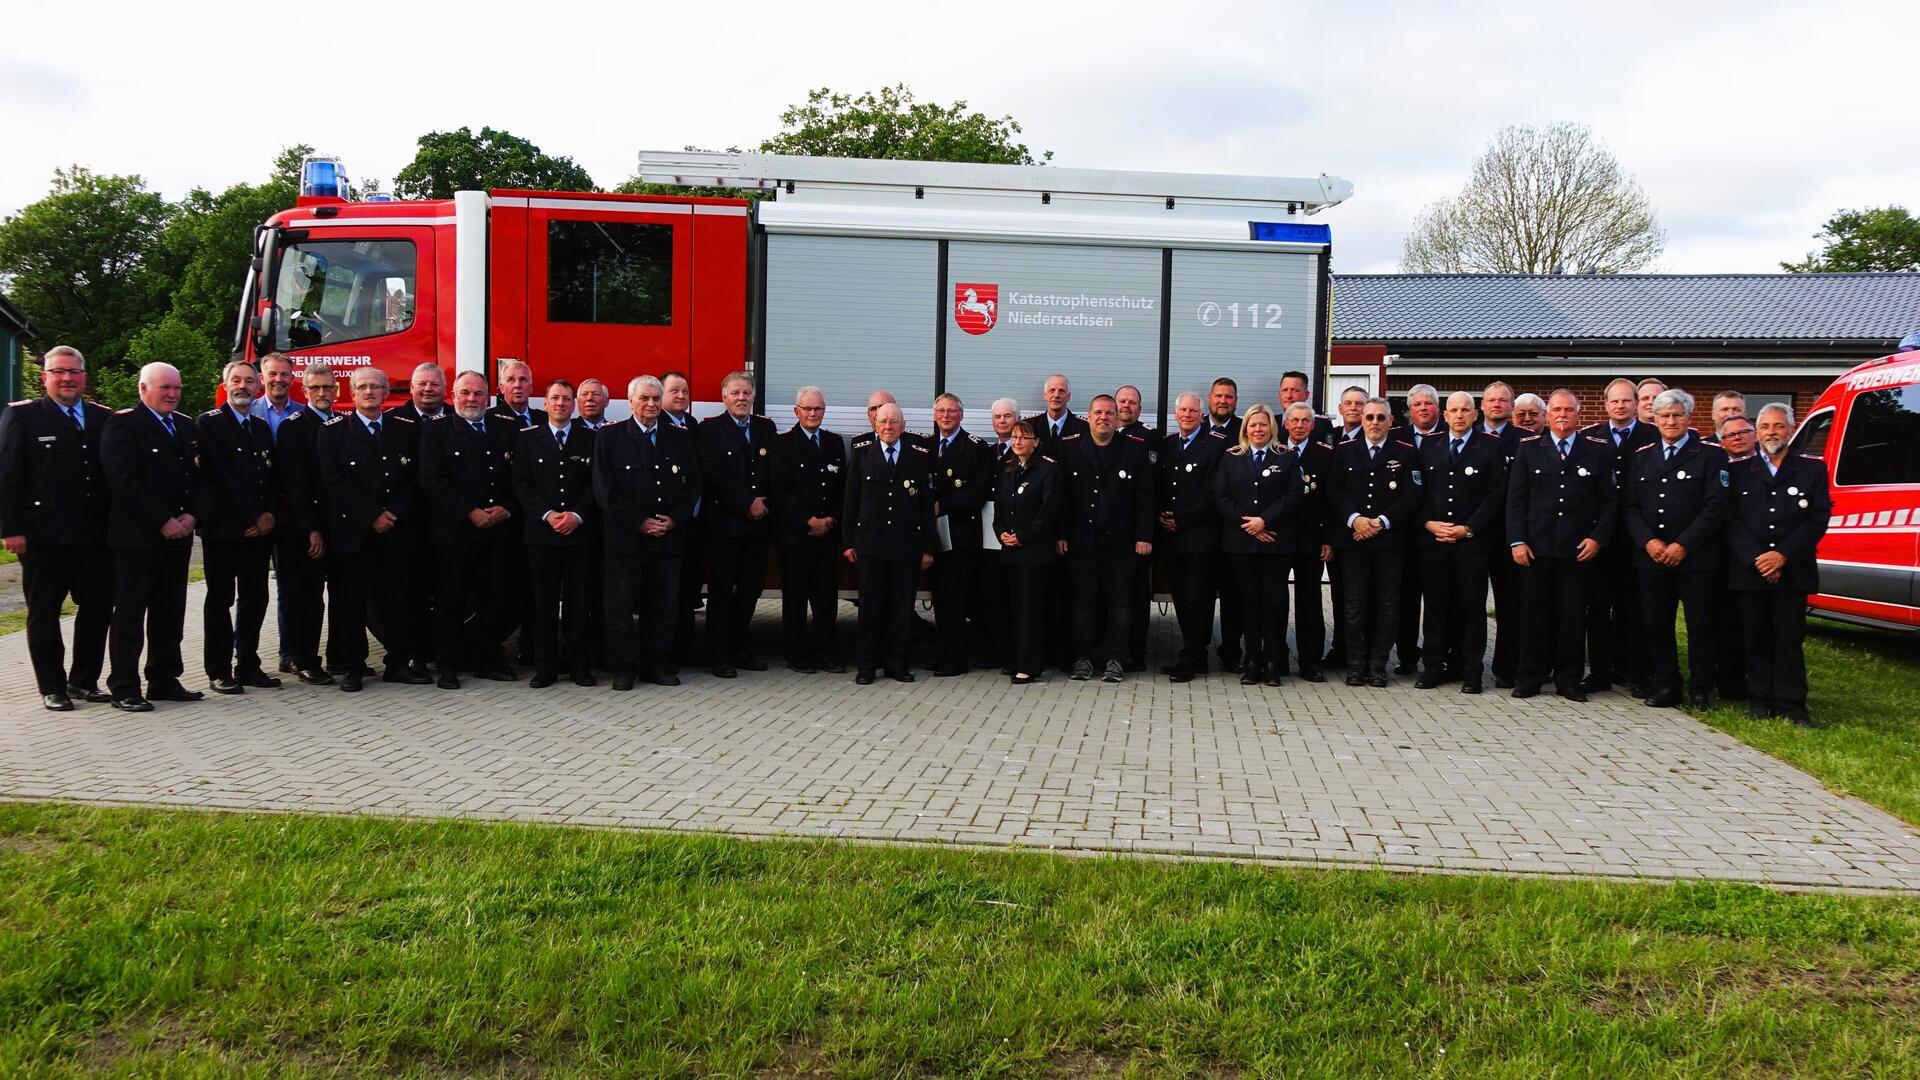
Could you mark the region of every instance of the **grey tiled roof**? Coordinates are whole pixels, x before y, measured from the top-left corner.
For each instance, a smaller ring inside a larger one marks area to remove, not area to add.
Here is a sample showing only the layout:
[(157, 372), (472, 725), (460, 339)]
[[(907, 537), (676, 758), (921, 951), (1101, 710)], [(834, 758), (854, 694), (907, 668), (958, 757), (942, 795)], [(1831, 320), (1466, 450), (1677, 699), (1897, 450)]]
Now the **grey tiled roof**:
[(1518, 340), (1875, 340), (1893, 341), (1920, 328), (1920, 273), (1663, 275), (1334, 275), (1333, 328), (1335, 340), (1358, 342), (1455, 339)]

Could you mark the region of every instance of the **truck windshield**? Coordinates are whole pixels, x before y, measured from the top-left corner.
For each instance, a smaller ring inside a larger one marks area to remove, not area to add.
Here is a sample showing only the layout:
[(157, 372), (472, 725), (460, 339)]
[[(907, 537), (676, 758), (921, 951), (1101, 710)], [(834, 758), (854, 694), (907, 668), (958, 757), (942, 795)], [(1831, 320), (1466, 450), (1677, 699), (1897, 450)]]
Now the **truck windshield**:
[(417, 262), (415, 244), (400, 240), (311, 240), (289, 245), (281, 251), (272, 296), (280, 317), (275, 320), (275, 348), (284, 351), (336, 344), (404, 331), (414, 323)]

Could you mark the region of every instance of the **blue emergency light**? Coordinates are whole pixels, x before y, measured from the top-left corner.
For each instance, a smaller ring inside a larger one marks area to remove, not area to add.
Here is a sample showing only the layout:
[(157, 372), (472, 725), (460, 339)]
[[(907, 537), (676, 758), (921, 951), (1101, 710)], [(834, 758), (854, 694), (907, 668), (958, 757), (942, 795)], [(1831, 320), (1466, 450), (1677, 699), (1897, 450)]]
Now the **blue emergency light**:
[(335, 198), (344, 200), (347, 196), (348, 180), (339, 160), (335, 158), (307, 158), (302, 162), (300, 196), (305, 197)]
[(1252, 240), (1257, 241), (1330, 245), (1330, 229), (1328, 225), (1287, 222), (1271, 222), (1251, 221), (1250, 226)]

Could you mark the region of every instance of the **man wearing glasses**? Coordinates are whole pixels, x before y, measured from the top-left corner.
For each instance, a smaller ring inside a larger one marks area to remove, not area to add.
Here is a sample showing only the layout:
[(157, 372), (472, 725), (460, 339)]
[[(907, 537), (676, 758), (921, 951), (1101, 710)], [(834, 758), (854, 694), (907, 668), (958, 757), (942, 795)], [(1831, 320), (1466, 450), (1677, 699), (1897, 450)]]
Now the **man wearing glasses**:
[[(0, 416), (0, 543), (20, 559), (27, 610), (27, 645), (45, 709), (69, 712), (74, 696), (98, 704), (109, 697), (98, 688), (112, 609), (113, 581), (105, 554), (107, 494), (100, 463), (100, 438), (112, 411), (83, 399), (87, 376), (84, 358), (77, 348), (61, 345), (48, 350), (43, 359), (43, 397), (14, 402)], [(72, 666), (67, 668), (60, 627), (61, 607), (70, 594), (77, 606)]]
[[(1742, 701), (1747, 699), (1747, 674), (1745, 644), (1740, 621), (1740, 611), (1728, 586), (1728, 577), (1724, 574), (1715, 576), (1714, 614), (1715, 618), (1715, 686), (1720, 698), (1731, 701)], [(1733, 413), (1721, 419), (1717, 426), (1716, 440), (1725, 452), (1730, 465), (1750, 458), (1755, 454), (1756, 429), (1752, 420), (1742, 413)]]
[(847, 454), (842, 437), (822, 427), (826, 406), (823, 390), (810, 385), (797, 392), (794, 408), (796, 424), (776, 438), (771, 459), (770, 485), (775, 539), (780, 555), (782, 595), (783, 649), (787, 666), (798, 673), (843, 672), (846, 668), (835, 656), (835, 625), (838, 601), (838, 563)]

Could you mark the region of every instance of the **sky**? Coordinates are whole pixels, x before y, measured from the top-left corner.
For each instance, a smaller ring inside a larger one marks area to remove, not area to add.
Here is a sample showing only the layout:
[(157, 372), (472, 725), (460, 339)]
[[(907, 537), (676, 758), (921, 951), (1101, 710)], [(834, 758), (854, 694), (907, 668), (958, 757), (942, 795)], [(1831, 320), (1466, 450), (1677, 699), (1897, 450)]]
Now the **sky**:
[(263, 178), (280, 147), (302, 141), (343, 158), (351, 176), (389, 182), (427, 131), (492, 125), (576, 160), (604, 187), (629, 178), (641, 149), (750, 146), (779, 130), (779, 113), (818, 86), (852, 92), (905, 82), (919, 98), (1016, 118), (1028, 146), (1061, 166), (1348, 178), (1355, 198), (1328, 211), (1337, 272), (1393, 272), (1407, 227), (1424, 206), (1457, 192), (1491, 135), (1507, 124), (1584, 123), (1646, 190), (1669, 237), (1656, 271), (1769, 272), (1817, 247), (1813, 235), (1837, 209), (1898, 204), (1920, 211), (1920, 182), (1901, 154), (1920, 145), (1910, 54), (1920, 30), (1920, 3), (1373, 3), (1330, 6), (1286, 3), (815, 4), (435, 4), (30, 3), (0, 0), (0, 215), (45, 195), (54, 168), (77, 163), (102, 173), (137, 173), (166, 197)]

